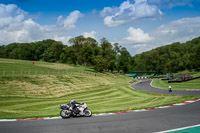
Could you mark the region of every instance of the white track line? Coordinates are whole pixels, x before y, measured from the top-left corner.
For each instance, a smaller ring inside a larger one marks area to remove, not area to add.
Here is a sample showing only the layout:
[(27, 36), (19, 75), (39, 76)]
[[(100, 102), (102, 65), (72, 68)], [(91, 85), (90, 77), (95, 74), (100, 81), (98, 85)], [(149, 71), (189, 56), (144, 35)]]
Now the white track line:
[(14, 121), (18, 121), (15, 119), (0, 119), (0, 122), (11, 121), (9, 122)]
[(189, 128), (197, 127), (200, 126), (200, 124), (196, 125), (190, 126), (179, 128), (173, 129), (164, 131), (156, 132), (154, 133), (165, 133), (174, 131), (181, 130)]

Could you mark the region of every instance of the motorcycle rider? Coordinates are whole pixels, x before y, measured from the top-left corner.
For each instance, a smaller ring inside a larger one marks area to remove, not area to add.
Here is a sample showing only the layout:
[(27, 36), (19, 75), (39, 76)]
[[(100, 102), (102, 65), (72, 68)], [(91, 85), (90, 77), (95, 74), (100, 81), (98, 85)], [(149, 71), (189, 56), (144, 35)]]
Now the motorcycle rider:
[(82, 104), (75, 101), (76, 100), (71, 99), (70, 103), (72, 106), (72, 108), (77, 115), (80, 111), (81, 111), (81, 115), (83, 115), (83, 110), (80, 110), (77, 108), (76, 104)]

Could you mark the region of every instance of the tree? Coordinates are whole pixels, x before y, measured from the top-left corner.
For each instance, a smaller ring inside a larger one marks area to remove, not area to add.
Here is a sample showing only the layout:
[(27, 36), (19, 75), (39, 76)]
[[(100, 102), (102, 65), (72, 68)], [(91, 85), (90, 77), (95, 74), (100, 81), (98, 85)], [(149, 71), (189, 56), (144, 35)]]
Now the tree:
[(93, 51), (90, 45), (85, 44), (81, 50), (82, 60), (83, 64), (84, 62), (85, 68), (88, 64), (92, 64)]
[(77, 61), (75, 60), (77, 59), (75, 53), (74, 48), (72, 46), (68, 47), (67, 46), (63, 48), (63, 51), (60, 56), (60, 60), (62, 63), (75, 64), (76, 64)]
[(81, 64), (80, 65), (82, 64), (81, 55), (81, 50), (83, 46), (83, 44), (84, 44), (86, 39), (82, 36), (77, 36), (79, 37), (71, 38), (69, 41), (69, 43), (72, 44), (73, 49), (74, 49), (76, 57), (75, 55), (76, 59), (77, 57), (76, 61), (77, 59), (77, 64)]
[(182, 43), (176, 42), (169, 45), (164, 46), (156, 48), (150, 51), (144, 52), (140, 54), (134, 56), (135, 65), (134, 69), (137, 70), (155, 70), (161, 73), (169, 73), (176, 72), (189, 69), (196, 69), (199, 67), (199, 63), (200, 57), (199, 58), (200, 48), (200, 37), (199, 37), (185, 43)]
[(35, 47), (34, 43), (23, 43), (19, 45), (18, 46), (18, 50), (19, 54), (18, 52), (18, 58), (24, 60), (34, 60), (35, 51)]
[(129, 67), (131, 56), (130, 54), (125, 47), (122, 47), (120, 50), (120, 55), (118, 61), (118, 66), (119, 68), (118, 69), (123, 71), (124, 73), (128, 72), (129, 68)]
[(97, 47), (98, 47), (98, 42), (94, 39), (90, 37), (88, 37), (87, 39), (86, 37), (85, 43), (92, 47), (92, 48)]
[(4, 45), (2, 46), (0, 46), (0, 58), (6, 58), (6, 54), (5, 47)]
[(109, 53), (112, 49), (112, 45), (110, 44), (106, 38), (102, 38), (101, 40), (101, 44), (100, 45), (102, 50), (102, 54), (101, 52), (103, 58), (109, 58)]
[(44, 53), (44, 60), (48, 62), (54, 62), (59, 61), (61, 53), (62, 53), (62, 50), (64, 46), (63, 45), (61, 42), (54, 42)]
[(100, 48), (101, 46), (101, 56), (104, 58), (105, 62), (104, 68), (105, 70), (109, 70), (113, 71), (115, 69), (116, 53), (112, 47), (111, 43), (109, 42), (108, 41), (106, 38), (102, 38), (101, 41)]
[(106, 62), (104, 58), (100, 55), (99, 55), (97, 56), (96, 56), (94, 60), (95, 64), (94, 69), (99, 72), (102, 72), (104, 70)]
[[(12, 55), (14, 54), (11, 55), (11, 53), (13, 50), (18, 48), (18, 43), (12, 43), (10, 44), (5, 47), (5, 53), (7, 58), (11, 58), (11, 59), (16, 57)], [(15, 53), (17, 52), (13, 52)], [(16, 49), (16, 51), (17, 51), (17, 50)], [(15, 55), (16, 55), (17, 54), (15, 54)]]
[(195, 50), (194, 53), (194, 68), (199, 71), (200, 71), (200, 42), (198, 46), (197, 45)]

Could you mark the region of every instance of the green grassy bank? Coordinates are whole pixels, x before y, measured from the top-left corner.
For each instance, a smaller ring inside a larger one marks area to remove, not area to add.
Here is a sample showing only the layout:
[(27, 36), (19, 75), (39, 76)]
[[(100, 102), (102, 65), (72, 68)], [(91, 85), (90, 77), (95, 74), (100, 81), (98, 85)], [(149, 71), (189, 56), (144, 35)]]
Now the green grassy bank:
[(176, 83), (168, 83), (168, 82), (167, 80), (155, 79), (154, 79), (152, 83), (153, 86), (158, 88), (167, 89), (168, 89), (169, 86), (171, 86), (173, 90), (200, 90), (200, 79), (197, 79), (184, 82)]
[[(0, 59), (0, 72), (2, 72), (2, 75), (0, 75), (0, 119), (7, 118), (21, 118), (40, 117), (59, 116), (59, 105), (67, 103), (70, 99), (74, 99), (79, 102), (86, 102), (93, 113), (113, 112), (120, 111), (124, 111), (129, 110), (129, 106), (133, 109), (138, 109), (149, 108), (182, 102), (191, 99), (199, 98), (199, 96), (175, 96), (169, 95), (148, 93), (134, 90), (129, 87), (131, 78), (121, 75), (115, 76), (117, 75), (108, 74), (108, 77), (103, 74), (97, 74), (92, 72), (92, 70), (85, 71), (84, 67), (70, 66), (69, 65), (53, 63), (37, 62), (33, 65), (30, 61), (12, 60), (4, 59)], [(12, 74), (3, 75), (3, 71), (16, 71), (26, 70), (29, 71), (33, 70), (33, 72), (37, 70), (37, 73), (32, 74), (28, 73), (24, 73)], [(51, 71), (58, 71), (56, 74), (44, 73), (44, 71)], [(60, 71), (67, 71), (67, 73), (58, 73)], [(43, 70), (43, 74), (38, 72)]]

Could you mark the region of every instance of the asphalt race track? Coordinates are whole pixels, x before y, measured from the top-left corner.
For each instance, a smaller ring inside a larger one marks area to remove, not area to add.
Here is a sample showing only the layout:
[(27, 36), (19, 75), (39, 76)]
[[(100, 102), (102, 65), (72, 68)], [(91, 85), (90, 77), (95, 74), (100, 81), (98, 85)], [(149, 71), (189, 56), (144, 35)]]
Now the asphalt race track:
[[(181, 106), (177, 106), (173, 107), (140, 112), (127, 113), (123, 114), (111, 115), (103, 116), (99, 116), (87, 118), (84, 117), (80, 118), (61, 119), (49, 120), (42, 120), (28, 121), (6, 122), (0, 122), (0, 132), (3, 133), (149, 133), (156, 132), (178, 128), (195, 125), (200, 124), (200, 101), (195, 102)], [(143, 87), (150, 87), (149, 82), (151, 81), (147, 81), (140, 84), (131, 87), (139, 89), (141, 85)], [(173, 94), (176, 93), (186, 95), (186, 93), (192, 93), (190, 92), (180, 91), (180, 93), (173, 90)]]
[(152, 80), (143, 80), (143, 81), (137, 84), (130, 86), (133, 88), (137, 90), (149, 92), (158, 93), (166, 94), (179, 95), (200, 95), (200, 91), (182, 90), (173, 90), (173, 89), (172, 87), (172, 92), (168, 92), (168, 90), (164, 89), (155, 88), (151, 86), (150, 85), (150, 84)]

